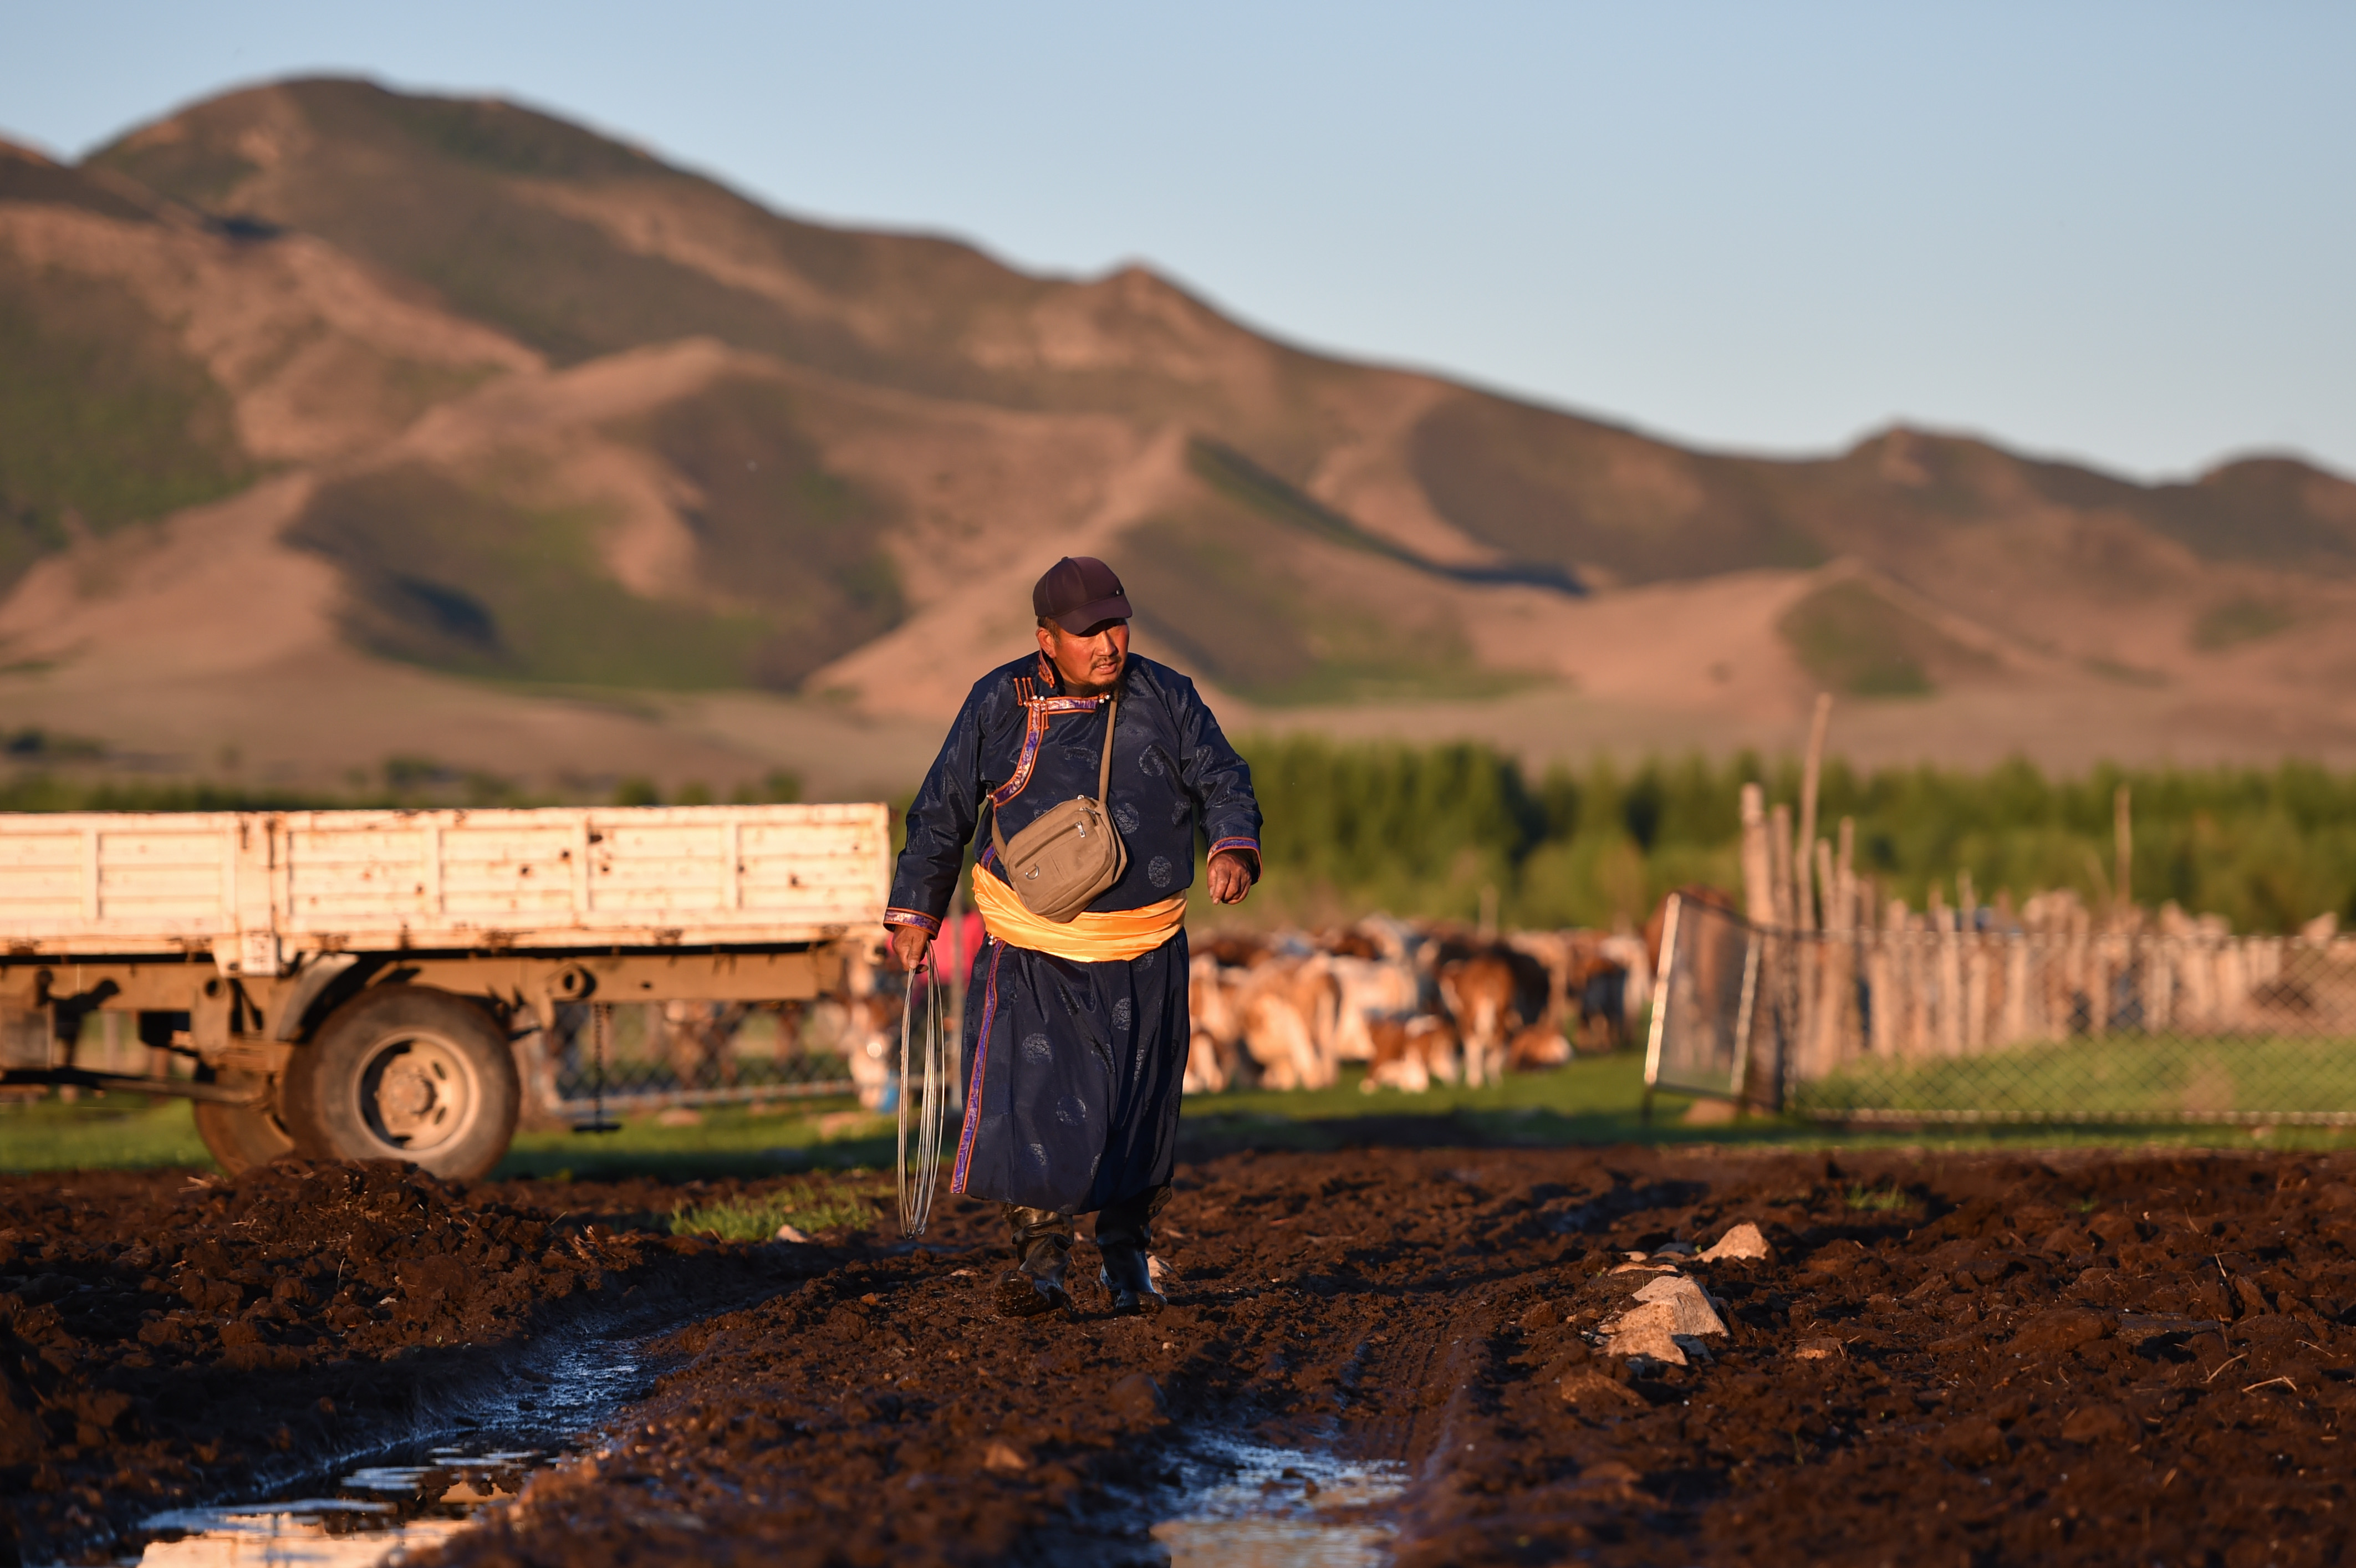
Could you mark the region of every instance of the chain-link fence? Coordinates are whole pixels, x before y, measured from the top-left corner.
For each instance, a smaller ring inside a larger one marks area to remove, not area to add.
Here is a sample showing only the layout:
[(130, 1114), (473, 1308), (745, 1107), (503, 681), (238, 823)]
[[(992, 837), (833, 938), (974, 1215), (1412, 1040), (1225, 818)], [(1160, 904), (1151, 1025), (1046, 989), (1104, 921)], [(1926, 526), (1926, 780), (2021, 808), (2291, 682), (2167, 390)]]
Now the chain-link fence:
[[(612, 1112), (852, 1095), (871, 1109), (888, 1108), (897, 1070), (903, 983), (897, 976), (881, 975), (870, 995), (776, 1004), (668, 1002), (560, 1005), (554, 1031), (534, 1029), (516, 1040), (517, 1062), (528, 1100), (542, 1117), (577, 1122)], [(130, 1076), (189, 1076), (189, 1059), (143, 1041), (132, 1014), (101, 1010), (82, 1019), (70, 1054), (71, 1064), (86, 1071)], [(0, 1009), (0, 1067), (53, 1069), (69, 1060), (48, 1010)], [(937, 994), (952, 1030), (957, 1027), (956, 997), (944, 986)]]
[(1680, 898), (1665, 932), (1664, 972), (1647, 1061), (1649, 1087), (1720, 1096), (1825, 1119), (1897, 1122), (2262, 1123), (2356, 1124), (2356, 941), (2101, 928), (2086, 919), (2062, 930), (2026, 930), (1987, 911), (1937, 915), (1945, 928), (1794, 932), (1755, 926), (1723, 908)]
[(880, 997), (778, 1005), (681, 1001), (559, 1006), (554, 1031), (536, 1031), (520, 1041), (519, 1057), (530, 1095), (546, 1114), (573, 1120), (604, 1110), (701, 1105), (847, 1094), (884, 1081), (884, 1057), (896, 1054), (898, 997)]

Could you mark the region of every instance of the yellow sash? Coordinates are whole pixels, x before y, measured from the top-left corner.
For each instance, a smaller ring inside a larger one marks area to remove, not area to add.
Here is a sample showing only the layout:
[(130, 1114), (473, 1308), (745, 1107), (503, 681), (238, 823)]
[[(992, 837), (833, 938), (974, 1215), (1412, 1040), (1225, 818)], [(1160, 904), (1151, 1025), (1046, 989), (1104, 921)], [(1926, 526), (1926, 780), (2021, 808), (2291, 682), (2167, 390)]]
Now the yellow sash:
[(972, 878), (974, 902), (991, 936), (1007, 944), (1079, 962), (1130, 961), (1153, 950), (1182, 929), (1186, 901), (1183, 893), (1139, 909), (1115, 912), (1082, 912), (1067, 923), (1052, 923), (1030, 912), (1000, 877), (978, 866)]

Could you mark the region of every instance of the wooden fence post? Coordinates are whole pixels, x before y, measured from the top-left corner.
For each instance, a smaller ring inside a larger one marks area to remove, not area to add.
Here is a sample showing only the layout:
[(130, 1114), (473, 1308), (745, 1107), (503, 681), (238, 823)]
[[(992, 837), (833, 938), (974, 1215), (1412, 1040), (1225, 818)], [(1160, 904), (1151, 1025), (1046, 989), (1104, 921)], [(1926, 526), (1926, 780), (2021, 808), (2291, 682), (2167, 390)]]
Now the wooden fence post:
[(1829, 693), (1818, 692), (1815, 701), (1804, 767), (1797, 837), (1794, 841), (1794, 926), (1805, 930), (1823, 929), (1810, 886), (1812, 876), (1811, 846), (1815, 843), (1823, 755), (1832, 703)]
[(1746, 782), (1740, 791), (1741, 842), (1740, 865), (1743, 879), (1746, 917), (1755, 925), (1771, 925), (1775, 923), (1776, 913), (1772, 860), (1762, 785)]

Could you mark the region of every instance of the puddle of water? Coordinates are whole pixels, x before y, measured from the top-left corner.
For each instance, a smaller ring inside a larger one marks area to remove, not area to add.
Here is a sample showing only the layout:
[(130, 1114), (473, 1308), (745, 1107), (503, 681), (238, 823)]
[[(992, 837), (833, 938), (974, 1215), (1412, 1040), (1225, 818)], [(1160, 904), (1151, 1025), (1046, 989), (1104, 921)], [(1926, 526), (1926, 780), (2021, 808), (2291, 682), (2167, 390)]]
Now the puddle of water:
[(1406, 1479), (1405, 1467), (1390, 1462), (1356, 1462), (1320, 1454), (1246, 1444), (1218, 1444), (1182, 1462), (1187, 1489), (1181, 1512), (1153, 1526), (1149, 1534), (1169, 1552), (1172, 1568), (1375, 1568), (1388, 1562), (1394, 1529), (1377, 1511), (1402, 1494)]
[(519, 1386), (466, 1417), (466, 1441), (412, 1445), (372, 1454), (373, 1463), (353, 1466), (330, 1488), (312, 1482), (297, 1495), (215, 1508), (174, 1509), (142, 1521), (143, 1550), (123, 1563), (140, 1568), (388, 1568), (463, 1531), (481, 1509), (514, 1497), (533, 1471), (612, 1415), (639, 1390), (638, 1366), (612, 1345), (591, 1342), (572, 1346), (519, 1374)]
[(481, 1455), (445, 1445), (404, 1457), (409, 1461), (357, 1467), (321, 1494), (213, 1509), (177, 1509), (154, 1516), (142, 1524), (150, 1538), (134, 1562), (139, 1568), (367, 1568), (397, 1563), (466, 1529), (483, 1507), (512, 1498), (541, 1458), (536, 1452), (507, 1448)]
[[(594, 1440), (599, 1429), (643, 1391), (638, 1367), (620, 1344), (577, 1343), (520, 1372), (519, 1386), (458, 1422), (466, 1438), (381, 1450), (348, 1466), (330, 1486), (316, 1480), (279, 1498), (217, 1508), (171, 1510), (144, 1520), (145, 1545), (122, 1568), (391, 1568), (466, 1530), (479, 1512), (515, 1496), (536, 1469)], [(1179, 1458), (1178, 1500), (1149, 1534), (1168, 1552), (1172, 1568), (1376, 1568), (1388, 1562), (1395, 1528), (1383, 1515), (1405, 1488), (1405, 1467), (1391, 1462), (1355, 1462), (1309, 1451), (1210, 1439), (1197, 1441)]]

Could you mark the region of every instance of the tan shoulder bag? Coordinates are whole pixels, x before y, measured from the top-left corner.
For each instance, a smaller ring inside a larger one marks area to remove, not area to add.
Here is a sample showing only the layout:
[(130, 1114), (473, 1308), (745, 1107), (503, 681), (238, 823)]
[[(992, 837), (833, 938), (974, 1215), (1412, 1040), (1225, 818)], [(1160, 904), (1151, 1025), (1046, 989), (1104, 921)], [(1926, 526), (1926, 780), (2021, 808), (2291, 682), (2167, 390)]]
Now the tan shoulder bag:
[(1066, 924), (1119, 880), (1126, 868), (1126, 846), (1111, 820), (1107, 805), (1118, 699), (1108, 697), (1107, 729), (1096, 798), (1076, 797), (1054, 805), (1009, 841), (1001, 831), (995, 807), (991, 814), (992, 840), (1010, 884), (1028, 910), (1048, 921)]

